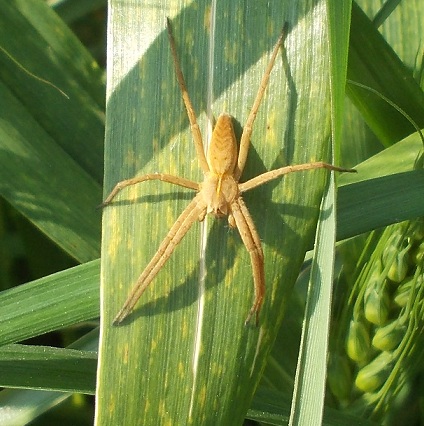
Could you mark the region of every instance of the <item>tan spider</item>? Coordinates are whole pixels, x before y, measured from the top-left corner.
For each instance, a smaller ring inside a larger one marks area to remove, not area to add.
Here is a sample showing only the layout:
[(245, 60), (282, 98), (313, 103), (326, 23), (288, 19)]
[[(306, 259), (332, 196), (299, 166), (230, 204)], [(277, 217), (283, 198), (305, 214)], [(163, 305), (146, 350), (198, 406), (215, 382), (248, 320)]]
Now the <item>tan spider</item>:
[(177, 54), (170, 21), (167, 18), (167, 30), (177, 78), (187, 112), (199, 163), (204, 175), (204, 181), (200, 183), (172, 175), (159, 173), (148, 174), (119, 182), (101, 205), (107, 206), (121, 189), (148, 180), (159, 180), (195, 190), (197, 194), (175, 222), (157, 251), (140, 276), (124, 304), (114, 320), (114, 324), (119, 324), (128, 316), (138, 300), (195, 221), (202, 221), (209, 212), (218, 218), (227, 215), (230, 227), (238, 229), (243, 242), (249, 252), (252, 266), (255, 295), (254, 302), (245, 321), (246, 325), (255, 314), (257, 323), (265, 292), (264, 259), (260, 238), (241, 194), (256, 187), (288, 173), (321, 168), (344, 172), (350, 172), (355, 170), (341, 168), (322, 162), (315, 162), (284, 167), (261, 174), (243, 183), (239, 183), (247, 158), (253, 124), (279, 49), (283, 42), (285, 30), (281, 33), (273, 49), (271, 58), (264, 74), (257, 94), (241, 136), (239, 153), (237, 155), (237, 143), (234, 132), (231, 115), (221, 114), (218, 118), (213, 131), (207, 158), (205, 156), (201, 133), (197, 123), (195, 113), (189, 97)]

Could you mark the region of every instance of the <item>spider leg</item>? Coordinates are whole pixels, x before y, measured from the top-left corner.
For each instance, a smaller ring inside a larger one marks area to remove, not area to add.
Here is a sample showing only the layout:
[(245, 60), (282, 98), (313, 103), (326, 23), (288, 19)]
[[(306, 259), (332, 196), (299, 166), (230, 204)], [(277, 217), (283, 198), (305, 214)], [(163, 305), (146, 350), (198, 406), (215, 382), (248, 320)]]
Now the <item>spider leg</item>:
[(245, 321), (245, 326), (250, 320), (254, 314), (256, 317), (256, 324), (258, 324), (258, 319), (261, 307), (263, 302), (265, 291), (264, 258), (261, 242), (252, 218), (241, 196), (231, 204), (231, 212), (243, 242), (250, 255), (253, 274), (255, 294), (254, 302)]
[(114, 319), (113, 324), (119, 324), (128, 316), (138, 300), (159, 271), (171, 255), (176, 247), (195, 221), (204, 216), (204, 212), (206, 209), (206, 205), (198, 194), (189, 204), (178, 218), (159, 247), (157, 251), (140, 276), (135, 284), (123, 306)]
[(347, 172), (356, 173), (356, 169), (348, 169), (339, 167), (323, 162), (313, 162), (297, 165), (293, 165), (284, 167), (266, 172), (251, 179), (243, 183), (239, 184), (239, 188), (240, 192), (245, 192), (268, 182), (272, 180), (282, 176), (293, 172), (324, 168), (330, 170), (342, 172)]
[(111, 203), (113, 199), (123, 188), (139, 183), (149, 180), (158, 180), (166, 182), (187, 188), (195, 190), (199, 190), (199, 184), (190, 180), (183, 178), (167, 174), (159, 173), (154, 173), (152, 174), (147, 174), (118, 182), (109, 195), (99, 207), (104, 207)]
[(190, 99), (183, 74), (181, 68), (177, 53), (175, 41), (172, 31), (171, 21), (167, 17), (167, 28), (169, 39), (177, 80), (181, 90), (183, 99), (186, 109), (190, 124), (191, 130), (195, 145), (198, 160), (201, 168), (204, 173), (208, 173), (209, 169), (204, 150), (201, 133), (197, 121), (195, 112)]
[(239, 180), (245, 166), (248, 153), (253, 125), (261, 102), (269, 80), (270, 74), (274, 65), (278, 51), (283, 43), (287, 30), (287, 25), (286, 23), (273, 49), (270, 60), (263, 76), (254, 102), (246, 122), (244, 126), (240, 141), (240, 146), (237, 166), (234, 173), (234, 177), (237, 182)]

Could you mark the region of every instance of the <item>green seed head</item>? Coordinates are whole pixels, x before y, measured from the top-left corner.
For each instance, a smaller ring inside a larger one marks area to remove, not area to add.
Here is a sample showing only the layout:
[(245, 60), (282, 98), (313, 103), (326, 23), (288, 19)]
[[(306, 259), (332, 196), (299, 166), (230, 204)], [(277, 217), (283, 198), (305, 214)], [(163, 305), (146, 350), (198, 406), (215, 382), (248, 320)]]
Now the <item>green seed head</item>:
[(365, 326), (363, 322), (352, 320), (350, 323), (346, 341), (346, 352), (350, 359), (360, 364), (366, 362), (369, 358), (371, 346), (370, 343), (370, 339), (367, 327)]
[(364, 392), (373, 392), (380, 388), (387, 379), (392, 369), (393, 357), (392, 353), (388, 352), (383, 352), (376, 357), (373, 361), (361, 369), (358, 373), (355, 382), (356, 387), (360, 390)]
[(377, 349), (384, 351), (388, 351), (392, 350), (398, 346), (405, 334), (407, 326), (400, 324), (398, 318), (385, 326), (377, 329), (375, 334), (372, 340), (372, 345)]
[(384, 325), (388, 317), (389, 313), (390, 304), (390, 300), (386, 284), (381, 286), (374, 286), (366, 291), (364, 298), (364, 311), (366, 319), (373, 324), (378, 325)]

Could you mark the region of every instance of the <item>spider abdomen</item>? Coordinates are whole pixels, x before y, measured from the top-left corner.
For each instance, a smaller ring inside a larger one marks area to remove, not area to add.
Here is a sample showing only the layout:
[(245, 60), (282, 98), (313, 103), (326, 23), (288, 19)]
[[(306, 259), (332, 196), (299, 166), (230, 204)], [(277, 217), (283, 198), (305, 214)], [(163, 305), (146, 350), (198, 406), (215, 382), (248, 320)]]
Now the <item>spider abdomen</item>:
[(232, 122), (232, 118), (230, 115), (223, 113), (218, 118), (213, 131), (208, 153), (208, 163), (211, 172), (218, 175), (231, 174), (233, 173), (237, 160), (237, 143)]

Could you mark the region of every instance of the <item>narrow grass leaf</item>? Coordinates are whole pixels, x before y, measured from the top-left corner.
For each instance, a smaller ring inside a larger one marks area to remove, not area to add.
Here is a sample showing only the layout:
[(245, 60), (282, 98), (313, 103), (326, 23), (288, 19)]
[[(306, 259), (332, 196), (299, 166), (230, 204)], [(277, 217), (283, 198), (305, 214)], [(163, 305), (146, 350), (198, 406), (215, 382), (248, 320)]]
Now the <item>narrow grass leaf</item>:
[[(72, 395), (71, 393), (64, 392), (41, 390), (43, 391), (13, 389), (5, 389), (0, 392), (0, 423), (5, 426), (23, 426), (31, 422), (43, 413), (55, 406), (59, 404)], [(91, 357), (93, 352), (97, 350), (98, 346), (98, 330), (93, 330), (80, 339), (73, 343), (67, 348), (71, 349), (89, 352), (89, 357)], [(92, 366), (87, 372), (89, 378), (93, 376)], [(86, 390), (91, 393), (95, 390), (90, 387)]]
[[(314, 256), (312, 263), (299, 356), (289, 425), (321, 424), (323, 418), (326, 383), (326, 370), (328, 354), (328, 341), (331, 312), (331, 302), (336, 231), (336, 189), (334, 173), (329, 179), (324, 196), (319, 217), (315, 241)], [(341, 141), (344, 94), (347, 64), (348, 32), (350, 17), (350, 2), (333, 3), (327, 2), (324, 18), (327, 24), (329, 43), (329, 61), (331, 96), (331, 110), (333, 162), (337, 163)]]
[(99, 260), (75, 267), (5, 291), (0, 293), (0, 314), (1, 322), (0, 345), (14, 343), (55, 330), (98, 317), (99, 313)]
[(66, 392), (94, 393), (95, 385), (95, 374), (97, 362), (97, 352), (91, 352), (72, 349), (56, 348), (41, 346), (19, 345), (13, 344), (0, 347), (0, 366), (2, 373), (0, 380), (0, 387), (53, 390), (58, 390)]

